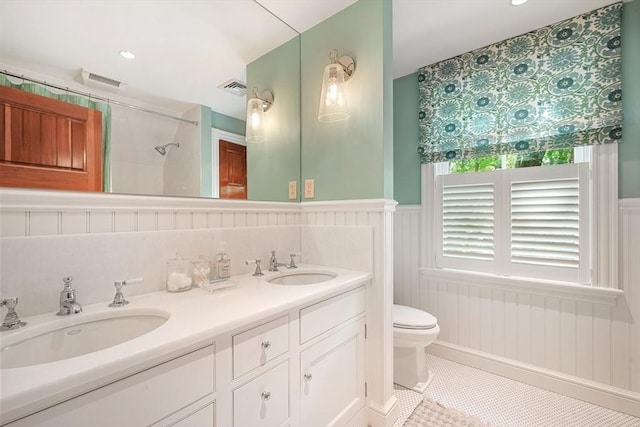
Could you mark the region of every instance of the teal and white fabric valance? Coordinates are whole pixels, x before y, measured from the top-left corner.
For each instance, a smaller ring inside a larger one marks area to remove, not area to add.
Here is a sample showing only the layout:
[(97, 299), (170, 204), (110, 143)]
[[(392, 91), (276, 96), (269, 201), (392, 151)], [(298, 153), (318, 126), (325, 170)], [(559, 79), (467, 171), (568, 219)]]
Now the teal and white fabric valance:
[(418, 75), (419, 97), (419, 154), (423, 163), (515, 153), (521, 153), (569, 147), (616, 142), (622, 137), (621, 31), (622, 3), (617, 3), (438, 63), (421, 68)]

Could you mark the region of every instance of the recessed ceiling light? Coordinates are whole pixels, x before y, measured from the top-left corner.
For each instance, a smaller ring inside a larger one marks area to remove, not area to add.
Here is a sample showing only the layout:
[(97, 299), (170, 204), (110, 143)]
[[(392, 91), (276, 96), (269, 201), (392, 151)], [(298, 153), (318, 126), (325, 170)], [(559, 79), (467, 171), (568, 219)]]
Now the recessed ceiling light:
[(527, 2), (529, 0), (511, 0), (511, 4), (515, 6), (518, 6), (523, 4)]
[(121, 56), (127, 59), (133, 59), (135, 58), (135, 54), (129, 51), (125, 50), (122, 50), (119, 52)]

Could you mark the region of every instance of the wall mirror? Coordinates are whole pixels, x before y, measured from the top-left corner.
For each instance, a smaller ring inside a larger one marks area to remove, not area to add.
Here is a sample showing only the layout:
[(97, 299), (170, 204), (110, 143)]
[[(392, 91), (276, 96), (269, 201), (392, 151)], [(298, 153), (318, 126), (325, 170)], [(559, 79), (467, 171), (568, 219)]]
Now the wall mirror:
[[(27, 84), (30, 79), (58, 86), (47, 90), (57, 93), (77, 91), (110, 100), (110, 151), (107, 163), (111, 176), (105, 188), (113, 193), (146, 195), (216, 197), (220, 196), (220, 162), (224, 159), (233, 187), (236, 175), (247, 174), (246, 198), (250, 200), (297, 201), (299, 196), (289, 197), (289, 182), (296, 181), (299, 188), (300, 164), (300, 61), (299, 34), (253, 0), (111, 2), (107, 1), (80, 2), (69, 0), (52, 1), (34, 0), (27, 2), (0, 2), (0, 70), (13, 75), (1, 74), (13, 84)], [(259, 144), (245, 144), (244, 139), (247, 101), (254, 87), (259, 91), (271, 90), (275, 101), (265, 116), (266, 140)], [(239, 199), (236, 187), (222, 193)], [(114, 88), (105, 78), (121, 83)], [(3, 132), (10, 122), (0, 121)], [(240, 86), (247, 85), (246, 95)], [(127, 59), (128, 52), (136, 56)]]

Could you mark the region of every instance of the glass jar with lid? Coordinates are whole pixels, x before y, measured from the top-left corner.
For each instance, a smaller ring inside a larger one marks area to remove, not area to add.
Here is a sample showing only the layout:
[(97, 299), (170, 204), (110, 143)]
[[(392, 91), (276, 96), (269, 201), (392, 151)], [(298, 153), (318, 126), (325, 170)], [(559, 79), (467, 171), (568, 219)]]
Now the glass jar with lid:
[(193, 263), (193, 273), (194, 285), (198, 287), (202, 287), (207, 285), (211, 279), (211, 263), (204, 255), (200, 255)]
[(193, 280), (193, 265), (191, 261), (184, 259), (180, 253), (177, 253), (175, 259), (168, 260), (166, 266), (166, 281), (167, 291), (172, 292), (180, 292), (189, 290), (192, 288)]

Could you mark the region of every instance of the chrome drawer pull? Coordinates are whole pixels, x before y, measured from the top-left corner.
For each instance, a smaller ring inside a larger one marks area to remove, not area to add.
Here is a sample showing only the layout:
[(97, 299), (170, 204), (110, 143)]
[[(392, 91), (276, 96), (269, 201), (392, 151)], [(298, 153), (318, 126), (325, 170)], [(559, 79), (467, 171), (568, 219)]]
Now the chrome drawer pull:
[(312, 378), (312, 374), (309, 372), (308, 372), (304, 374), (304, 377), (306, 381), (310, 381)]
[(261, 395), (262, 399), (265, 400), (265, 401), (270, 399), (271, 395), (272, 394), (268, 391), (263, 391)]
[(265, 350), (269, 349), (271, 345), (270, 341), (266, 340), (261, 343), (262, 348)]

